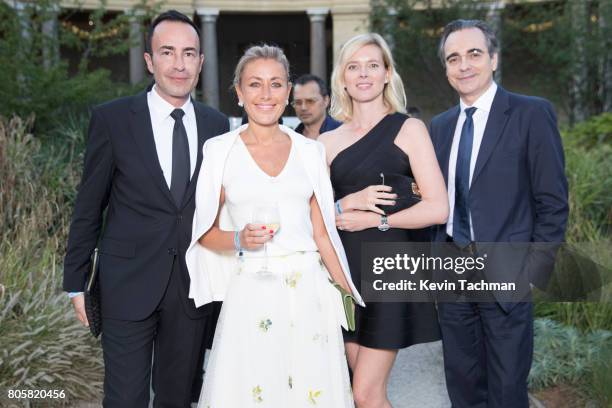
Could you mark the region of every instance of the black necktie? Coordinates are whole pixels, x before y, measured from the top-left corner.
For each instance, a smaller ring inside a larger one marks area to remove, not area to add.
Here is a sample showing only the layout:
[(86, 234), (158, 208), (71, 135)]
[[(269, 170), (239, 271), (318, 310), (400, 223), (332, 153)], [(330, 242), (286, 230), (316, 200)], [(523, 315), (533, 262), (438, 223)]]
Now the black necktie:
[(472, 151), (474, 132), (474, 126), (472, 116), (476, 109), (475, 107), (465, 109), (466, 118), (462, 128), (457, 157), (455, 177), (455, 201), (453, 217), (453, 241), (463, 248), (471, 242), (471, 237), (469, 219), (469, 187), (470, 163)]
[(170, 114), (175, 121), (173, 132), (172, 155), (172, 169), (170, 190), (177, 206), (181, 205), (182, 201), (190, 179), (190, 159), (189, 148), (186, 130), (183, 123), (182, 118), (185, 114), (182, 109), (176, 109)]

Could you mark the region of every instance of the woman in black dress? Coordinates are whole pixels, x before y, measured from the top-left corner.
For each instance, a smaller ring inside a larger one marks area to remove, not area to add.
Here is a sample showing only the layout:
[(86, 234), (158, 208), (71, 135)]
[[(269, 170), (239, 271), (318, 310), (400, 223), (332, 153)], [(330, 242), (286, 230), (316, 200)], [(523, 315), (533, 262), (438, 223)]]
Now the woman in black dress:
[[(397, 75), (389, 48), (379, 34), (363, 34), (350, 39), (342, 48), (332, 75), (332, 100), (331, 115), (345, 123), (336, 130), (321, 135), (319, 139), (326, 147), (328, 163), (337, 201), (337, 225), (345, 249), (355, 285), (359, 288), (361, 283), (360, 259), (362, 242), (430, 241), (426, 227), (446, 222), (448, 212), (447, 196), (442, 175), (425, 125), (420, 120), (409, 118), (405, 113), (406, 98), (401, 78)], [(440, 336), (434, 303), (380, 303), (368, 302), (365, 308), (356, 307), (356, 332), (344, 333), (349, 364), (353, 371), (353, 392), (358, 408), (391, 408), (386, 393), (387, 381), (398, 350), (414, 344), (439, 340)], [(396, 196), (389, 186), (379, 185), (379, 173), (407, 175), (416, 179), (422, 197), (421, 201), (413, 206), (389, 215), (386, 220), (391, 229), (383, 232), (377, 228), (384, 220), (384, 205), (394, 205)]]

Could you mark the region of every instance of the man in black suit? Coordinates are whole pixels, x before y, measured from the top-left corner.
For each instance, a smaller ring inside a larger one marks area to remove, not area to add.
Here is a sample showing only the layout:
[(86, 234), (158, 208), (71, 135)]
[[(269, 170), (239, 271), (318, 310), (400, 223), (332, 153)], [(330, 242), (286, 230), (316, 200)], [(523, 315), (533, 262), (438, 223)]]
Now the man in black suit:
[(189, 282), (184, 256), (191, 239), (192, 221), (195, 206), (194, 195), (205, 140), (228, 131), (228, 120), (224, 115), (191, 99), (190, 95), (197, 83), (204, 57), (200, 51), (199, 31), (192, 21), (174, 10), (159, 15), (150, 27), (147, 37), (146, 63), (156, 82), (151, 89), (137, 95), (112, 101), (95, 108), (92, 113), (83, 173), (70, 230), (64, 272), (64, 289), (69, 292), (78, 318), (87, 326), (82, 293), (92, 252), (98, 244), (100, 253), (99, 270), (102, 316), (102, 343), (105, 364), (104, 407), (148, 408), (152, 384), (155, 407), (189, 407), (192, 397), (192, 385), (201, 381), (201, 351), (210, 314), (210, 305), (196, 309), (193, 300), (188, 298)]
[[(475, 242), (549, 243), (563, 242), (568, 213), (567, 183), (564, 171), (564, 157), (553, 106), (544, 99), (511, 93), (496, 85), (492, 78), (497, 65), (497, 41), (493, 32), (484, 22), (476, 20), (457, 20), (447, 25), (441, 39), (439, 51), (450, 84), (459, 94), (460, 104), (434, 118), (431, 123), (431, 134), (439, 163), (446, 179), (451, 212), (447, 224), (437, 227), (434, 240), (452, 242), (461, 251), (468, 253), (473, 250)], [(500, 301), (496, 296), (492, 302), (478, 301), (459, 303), (439, 303), (438, 308), (442, 332), (447, 388), (454, 408), (528, 407), (527, 380), (532, 361), (533, 343), (533, 308), (530, 302)], [(520, 278), (521, 270), (516, 270), (505, 277), (507, 281)], [(536, 276), (531, 276), (531, 282), (537, 283)]]

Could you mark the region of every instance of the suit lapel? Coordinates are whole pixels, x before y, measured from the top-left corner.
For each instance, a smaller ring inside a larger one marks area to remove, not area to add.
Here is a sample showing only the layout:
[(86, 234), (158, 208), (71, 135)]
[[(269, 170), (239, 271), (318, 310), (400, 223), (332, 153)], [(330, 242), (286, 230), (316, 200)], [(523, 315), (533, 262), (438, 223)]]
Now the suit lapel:
[(483, 136), (476, 163), (472, 179), (471, 185), (473, 185), (478, 176), (482, 171), (491, 155), (501, 136), (506, 125), (509, 115), (509, 95), (503, 88), (499, 87), (493, 101)]
[(173, 205), (174, 201), (171, 195), (162, 171), (159, 161), (154, 139), (152, 125), (147, 100), (147, 94), (144, 92), (135, 96), (132, 104), (131, 131), (137, 145), (140, 150), (144, 164), (151, 175), (154, 183), (161, 191)]
[(198, 176), (202, 162), (203, 157), (202, 153), (204, 141), (213, 136), (210, 134), (211, 130), (207, 125), (206, 120), (207, 114), (200, 104), (193, 101), (193, 105), (195, 114), (198, 137), (197, 153), (196, 166), (193, 174), (190, 180), (187, 190), (183, 199), (183, 206), (188, 202), (195, 191)]
[(448, 172), (450, 153), (455, 130), (459, 116), (460, 110), (458, 106), (450, 112), (449, 117), (442, 125), (442, 136), (439, 140), (439, 162), (442, 166), (442, 170), (446, 186), (448, 186)]

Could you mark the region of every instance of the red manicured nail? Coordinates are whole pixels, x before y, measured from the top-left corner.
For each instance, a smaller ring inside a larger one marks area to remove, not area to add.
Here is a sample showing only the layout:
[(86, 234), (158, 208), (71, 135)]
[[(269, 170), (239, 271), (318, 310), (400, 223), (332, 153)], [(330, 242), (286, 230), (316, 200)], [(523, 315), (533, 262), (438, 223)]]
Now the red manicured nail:
[(265, 231), (266, 227), (265, 225), (261, 227), (263, 228), (261, 229), (264, 229)]
[(273, 234), (274, 231), (273, 230), (269, 230), (269, 233), (272, 234)]

